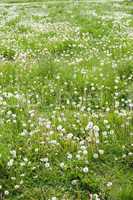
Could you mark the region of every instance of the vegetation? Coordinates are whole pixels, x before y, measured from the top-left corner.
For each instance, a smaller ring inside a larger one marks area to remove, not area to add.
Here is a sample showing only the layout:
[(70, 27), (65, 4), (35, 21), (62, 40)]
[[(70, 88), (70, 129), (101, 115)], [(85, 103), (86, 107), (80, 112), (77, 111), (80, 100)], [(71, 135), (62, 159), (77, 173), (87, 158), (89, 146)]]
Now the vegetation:
[(133, 5), (132, 1), (41, 1), (20, 1), (7, 0), (0, 2), (0, 200), (7, 200), (126, 200), (132, 200), (133, 198), (133, 121), (132, 117), (133, 101), (133, 58), (132, 54), (133, 46), (133, 28), (132, 11)]

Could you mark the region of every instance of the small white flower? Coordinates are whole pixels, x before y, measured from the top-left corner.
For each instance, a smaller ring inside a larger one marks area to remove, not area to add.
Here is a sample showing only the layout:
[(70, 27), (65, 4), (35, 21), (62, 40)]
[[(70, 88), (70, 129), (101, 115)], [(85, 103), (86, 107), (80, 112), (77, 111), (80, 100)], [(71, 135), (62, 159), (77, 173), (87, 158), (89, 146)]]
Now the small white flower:
[(112, 182), (108, 182), (107, 185), (107, 187), (111, 187), (112, 186)]
[(86, 150), (86, 146), (83, 145), (79, 148), (81, 148), (81, 150)]
[(46, 128), (49, 129), (51, 128), (51, 124), (49, 122), (47, 125), (46, 123)]
[(71, 139), (73, 136), (72, 132), (71, 134), (70, 132), (67, 136), (68, 139)]
[(65, 165), (62, 161), (60, 164), (61, 169), (62, 168), (63, 169)]
[(58, 131), (61, 131), (62, 129), (62, 125), (59, 125), (57, 128)]
[(81, 158), (79, 154), (77, 154), (76, 157), (79, 161), (80, 159)]
[(20, 166), (23, 166), (21, 167), (25, 166), (25, 162), (20, 162)]
[(89, 122), (86, 127), (85, 129), (88, 130), (93, 128), (93, 122)]
[(21, 186), (19, 185), (15, 185), (14, 188), (17, 189)]
[(104, 120), (104, 124), (108, 124), (108, 120)]
[(9, 195), (9, 191), (5, 190), (4, 193), (5, 195)]
[(81, 142), (80, 140), (80, 145), (84, 145), (85, 141), (83, 139)]
[(57, 200), (57, 198), (56, 197), (52, 197), (51, 200)]
[(40, 161), (44, 162), (48, 162), (48, 158), (47, 157), (45, 158), (41, 158)]
[(83, 155), (87, 155), (88, 151), (87, 153), (87, 150), (84, 150), (83, 153)]
[(52, 140), (48, 142), (50, 143), (48, 144), (53, 144), (54, 145), (58, 144), (56, 140)]
[(97, 159), (98, 158), (98, 154), (96, 153), (94, 153), (93, 156), (93, 158)]
[(95, 125), (93, 128), (94, 132), (99, 132), (99, 127)]
[(16, 180), (16, 177), (11, 177), (11, 180)]
[(10, 159), (7, 163), (7, 166), (10, 167), (13, 165), (14, 161), (12, 158), (11, 161)]
[(35, 148), (35, 152), (38, 152), (40, 150), (37, 148)]
[(88, 167), (84, 167), (83, 170), (84, 173), (88, 173), (89, 170)]
[(99, 144), (100, 142), (100, 140), (98, 139), (96, 139), (96, 144)]
[(133, 152), (129, 152), (128, 155), (131, 156), (133, 155)]
[(99, 136), (99, 132), (95, 131), (95, 133), (94, 134), (97, 139)]
[(23, 162), (28, 162), (28, 158), (25, 157), (23, 160), (25, 161)]
[(72, 159), (72, 154), (68, 153), (67, 158), (68, 159)]
[(102, 135), (106, 137), (107, 136), (107, 132), (105, 130), (102, 134), (104, 134)]
[(25, 136), (28, 135), (28, 132), (25, 128), (20, 134), (21, 136)]
[(47, 161), (45, 164), (46, 169), (47, 168), (51, 167), (50, 166), (50, 165)]
[(94, 194), (93, 196), (95, 200), (100, 200), (100, 199), (97, 194)]
[(9, 152), (12, 154), (13, 158), (16, 158), (16, 150), (13, 150)]
[(21, 186), (24, 182), (22, 179), (20, 182), (20, 184)]
[(104, 154), (104, 150), (100, 149), (99, 150), (99, 154), (102, 155)]
[(72, 185), (76, 185), (78, 181), (79, 180), (73, 180), (71, 181)]

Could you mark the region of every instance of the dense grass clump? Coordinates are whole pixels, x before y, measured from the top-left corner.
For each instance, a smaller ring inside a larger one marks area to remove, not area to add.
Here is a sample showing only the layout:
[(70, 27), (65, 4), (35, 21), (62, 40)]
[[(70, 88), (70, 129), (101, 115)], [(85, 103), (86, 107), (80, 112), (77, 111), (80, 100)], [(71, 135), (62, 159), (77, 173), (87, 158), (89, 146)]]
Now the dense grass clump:
[(121, 200), (132, 200), (133, 198), (133, 121), (132, 115), (133, 107), (133, 58), (132, 54), (133, 38), (132, 2), (130, 1), (56, 1), (49, 1), (3, 0), (0, 4), (0, 200)]

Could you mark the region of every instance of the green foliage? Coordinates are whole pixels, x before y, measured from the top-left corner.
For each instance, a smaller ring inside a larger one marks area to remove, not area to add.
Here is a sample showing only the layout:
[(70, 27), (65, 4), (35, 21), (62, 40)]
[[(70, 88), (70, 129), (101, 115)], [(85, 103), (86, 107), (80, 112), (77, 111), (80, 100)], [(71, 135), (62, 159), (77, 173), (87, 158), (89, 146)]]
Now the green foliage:
[(132, 19), (131, 14), (132, 2), (128, 1), (113, 2), (111, 1), (96, 2), (88, 1), (43, 1), (3, 0), (0, 6), (0, 36), (1, 40), (0, 47), (0, 200), (7, 200), (84, 200), (129, 200), (133, 199), (133, 175), (132, 171), (133, 163), (133, 120), (132, 116), (133, 102), (133, 86), (132, 81), (133, 77), (132, 56)]

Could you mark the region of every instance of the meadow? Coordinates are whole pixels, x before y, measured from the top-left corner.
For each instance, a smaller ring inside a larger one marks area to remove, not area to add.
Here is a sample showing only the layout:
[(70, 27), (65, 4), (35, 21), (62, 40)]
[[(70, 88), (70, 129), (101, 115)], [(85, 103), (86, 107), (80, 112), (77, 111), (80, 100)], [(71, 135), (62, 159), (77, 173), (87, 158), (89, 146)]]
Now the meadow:
[(109, 0), (91, 1), (60, 1), (2, 0), (0, 2), (0, 200), (133, 200), (133, 79), (133, 1), (113, 1)]

